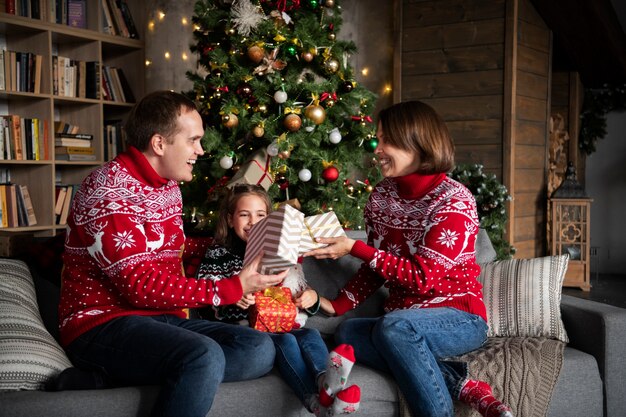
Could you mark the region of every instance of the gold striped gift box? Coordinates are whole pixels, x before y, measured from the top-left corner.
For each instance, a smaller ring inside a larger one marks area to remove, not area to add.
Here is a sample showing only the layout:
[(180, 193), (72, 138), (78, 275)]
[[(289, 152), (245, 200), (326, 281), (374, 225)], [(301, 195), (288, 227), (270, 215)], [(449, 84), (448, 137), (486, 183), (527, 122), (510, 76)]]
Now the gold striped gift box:
[(345, 232), (342, 227), (334, 211), (332, 211), (318, 215), (310, 216), (304, 218), (304, 228), (301, 234), (299, 253), (302, 254), (309, 251), (323, 247), (328, 245), (315, 242), (315, 238), (324, 237), (333, 237), (346, 236)]

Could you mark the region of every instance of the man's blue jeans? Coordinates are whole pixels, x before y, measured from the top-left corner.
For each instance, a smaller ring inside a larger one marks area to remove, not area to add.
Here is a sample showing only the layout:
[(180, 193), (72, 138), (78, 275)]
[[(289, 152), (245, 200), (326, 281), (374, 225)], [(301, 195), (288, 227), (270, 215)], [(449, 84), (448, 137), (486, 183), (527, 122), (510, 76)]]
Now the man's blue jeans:
[(204, 417), (210, 409), (218, 386), (223, 381), (233, 381), (257, 378), (269, 372), (273, 366), (275, 355), (274, 345), (268, 335), (247, 327), (203, 320), (188, 320), (169, 315), (154, 316), (127, 316), (114, 319), (86, 332), (73, 341), (66, 350), (71, 361), (79, 368), (102, 371), (113, 383), (124, 385), (161, 384), (161, 390), (153, 409), (151, 416)]
[(348, 319), (341, 324), (336, 335), (337, 343), (353, 344), (357, 360), (371, 367), (392, 374), (404, 395), (414, 416), (427, 417), (441, 416), (450, 417), (454, 416), (453, 399), (458, 399), (462, 385), (468, 377), (467, 365), (461, 362), (445, 361), (446, 358), (466, 353), (481, 347), (486, 340), (488, 326), (481, 317), (452, 308), (426, 308), (393, 311), (379, 318), (362, 318)]
[(318, 393), (316, 381), (319, 375), (325, 372), (329, 352), (318, 330), (309, 328), (300, 328), (287, 333), (269, 333), (276, 347), (276, 363), (283, 378), (306, 407), (309, 403), (310, 397)]

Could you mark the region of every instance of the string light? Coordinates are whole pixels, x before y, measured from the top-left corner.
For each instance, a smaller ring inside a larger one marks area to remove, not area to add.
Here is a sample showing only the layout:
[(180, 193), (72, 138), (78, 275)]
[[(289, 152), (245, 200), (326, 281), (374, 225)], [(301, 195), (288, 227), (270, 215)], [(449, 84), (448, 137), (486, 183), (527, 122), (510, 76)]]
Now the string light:
[(186, 17), (182, 17), (181, 22), (183, 26), (189, 25), (188, 24), (188, 19)]
[(146, 60), (145, 63), (146, 66), (149, 66), (153, 63), (149, 60)]
[(165, 59), (169, 60), (170, 58), (170, 54), (167, 50), (164, 54)]
[(163, 21), (165, 17), (165, 13), (161, 11), (157, 11), (159, 20)]
[(181, 56), (183, 61), (187, 61), (188, 59), (188, 55), (184, 52), (182, 52)]
[(148, 24), (148, 28), (150, 31), (154, 31), (155, 25), (154, 21), (150, 21)]
[(362, 75), (364, 76), (368, 76), (369, 74), (369, 69), (368, 67), (364, 67), (361, 71)]
[(384, 93), (387, 94), (391, 93), (392, 91), (392, 86), (390, 84), (386, 84), (388, 85), (385, 85), (384, 89)]

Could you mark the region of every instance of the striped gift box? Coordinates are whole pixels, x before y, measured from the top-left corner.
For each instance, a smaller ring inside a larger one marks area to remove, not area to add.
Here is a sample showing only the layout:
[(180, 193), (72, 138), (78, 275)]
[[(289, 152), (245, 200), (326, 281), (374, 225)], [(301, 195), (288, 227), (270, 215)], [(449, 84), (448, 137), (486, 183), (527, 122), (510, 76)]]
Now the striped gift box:
[(299, 253), (300, 254), (316, 249), (327, 246), (327, 245), (315, 242), (315, 238), (322, 237), (333, 237), (346, 236), (346, 235), (334, 211), (329, 212), (304, 218), (304, 224), (305, 226), (301, 234)]
[(291, 206), (286, 205), (270, 213), (266, 218), (254, 225), (250, 232), (244, 258), (244, 266), (249, 264), (262, 250), (264, 254), (258, 271), (264, 274), (270, 274), (282, 271), (296, 264), (299, 255), (298, 250), (300, 244), (301, 234), (304, 222), (304, 214)]

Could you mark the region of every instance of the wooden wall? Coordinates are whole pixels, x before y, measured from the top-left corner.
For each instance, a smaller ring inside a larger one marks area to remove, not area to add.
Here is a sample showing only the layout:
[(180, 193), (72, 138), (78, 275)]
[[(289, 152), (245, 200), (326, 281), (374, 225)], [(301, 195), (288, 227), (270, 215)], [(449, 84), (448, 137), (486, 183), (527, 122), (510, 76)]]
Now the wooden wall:
[(402, 37), (395, 61), (397, 102), (418, 99), (432, 105), (447, 122), (457, 147), (457, 163), (481, 163), (505, 184), (513, 198), (508, 207), (510, 217), (506, 237), (517, 249), (516, 257), (523, 258), (544, 255), (547, 249), (545, 245), (547, 149), (548, 124), (550, 107), (551, 33), (528, 0), (437, 0), (433, 1), (403, 0), (399, 17)]

